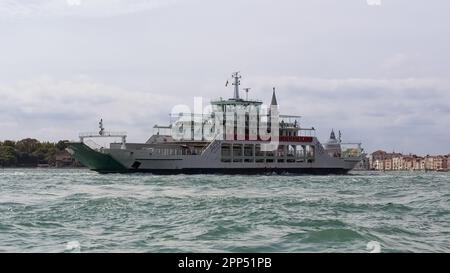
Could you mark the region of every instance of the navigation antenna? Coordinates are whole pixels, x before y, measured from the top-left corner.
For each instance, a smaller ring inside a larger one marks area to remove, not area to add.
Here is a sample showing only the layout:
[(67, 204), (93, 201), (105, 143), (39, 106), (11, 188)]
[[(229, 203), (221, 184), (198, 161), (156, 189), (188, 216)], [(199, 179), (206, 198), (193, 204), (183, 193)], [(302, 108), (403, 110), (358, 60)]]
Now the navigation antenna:
[(99, 129), (100, 127), (99, 135), (102, 136), (104, 135), (104, 131), (103, 120), (102, 118), (99, 123)]
[(234, 95), (234, 99), (240, 99), (239, 95), (239, 91), (240, 79), (243, 77), (240, 74), (239, 70), (238, 72), (234, 72), (232, 75), (233, 79), (234, 79), (234, 83), (233, 84), (235, 87)]
[(244, 88), (244, 89), (246, 93), (246, 101), (248, 101), (248, 93), (251, 88)]

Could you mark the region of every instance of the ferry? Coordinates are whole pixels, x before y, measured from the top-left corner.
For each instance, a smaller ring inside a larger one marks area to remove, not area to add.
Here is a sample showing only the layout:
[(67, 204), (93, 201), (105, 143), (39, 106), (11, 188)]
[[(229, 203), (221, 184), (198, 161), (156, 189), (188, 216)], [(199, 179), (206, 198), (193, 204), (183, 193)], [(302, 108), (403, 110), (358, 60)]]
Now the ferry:
[[(100, 132), (79, 134), (79, 141), (68, 143), (68, 152), (77, 160), (91, 170), (101, 173), (132, 173), (141, 172), (166, 175), (177, 174), (312, 174), (316, 175), (345, 174), (354, 168), (365, 156), (361, 143), (342, 143), (340, 130), (337, 138), (333, 129), (327, 142), (323, 144), (317, 139), (315, 128), (301, 127), (301, 116), (279, 114), (275, 87), (269, 106), (258, 100), (248, 99), (248, 90), (246, 99), (240, 97), (241, 76), (239, 72), (234, 72), (231, 79), (234, 90), (233, 98), (212, 100), (208, 113), (172, 113), (169, 125), (154, 125), (155, 133), (144, 143), (127, 143), (127, 133), (105, 131), (102, 119), (99, 124)], [(101, 147), (94, 142), (98, 138), (117, 138), (121, 141), (110, 143), (108, 147)]]

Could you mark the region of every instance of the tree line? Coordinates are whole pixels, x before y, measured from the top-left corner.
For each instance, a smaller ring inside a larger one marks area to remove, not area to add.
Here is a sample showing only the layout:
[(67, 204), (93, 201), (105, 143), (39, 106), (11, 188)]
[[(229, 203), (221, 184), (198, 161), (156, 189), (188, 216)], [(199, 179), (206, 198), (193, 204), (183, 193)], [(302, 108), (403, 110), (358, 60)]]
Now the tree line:
[(2, 142), (0, 140), (0, 167), (11, 167), (20, 166), (29, 167), (36, 166), (40, 164), (48, 164), (52, 166), (56, 164), (56, 154), (63, 151), (67, 148), (67, 141), (60, 141), (56, 143), (46, 142), (41, 142), (35, 139), (27, 138), (16, 142), (17, 141), (6, 140)]

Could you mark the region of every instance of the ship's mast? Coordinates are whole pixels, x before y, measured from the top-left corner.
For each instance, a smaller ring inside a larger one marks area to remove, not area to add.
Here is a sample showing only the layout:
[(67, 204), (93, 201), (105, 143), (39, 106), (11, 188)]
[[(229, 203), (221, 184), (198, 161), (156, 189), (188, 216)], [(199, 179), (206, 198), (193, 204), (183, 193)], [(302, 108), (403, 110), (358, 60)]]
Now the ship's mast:
[(104, 130), (105, 132), (103, 124), (103, 119), (101, 119), (99, 123), (99, 127), (100, 131), (99, 130), (99, 135), (102, 136), (104, 135)]
[(233, 84), (235, 88), (234, 93), (234, 99), (238, 100), (239, 98), (240, 100), (239, 91), (240, 79), (243, 77), (240, 74), (240, 72), (236, 72), (232, 74), (233, 80), (234, 78), (234, 82)]

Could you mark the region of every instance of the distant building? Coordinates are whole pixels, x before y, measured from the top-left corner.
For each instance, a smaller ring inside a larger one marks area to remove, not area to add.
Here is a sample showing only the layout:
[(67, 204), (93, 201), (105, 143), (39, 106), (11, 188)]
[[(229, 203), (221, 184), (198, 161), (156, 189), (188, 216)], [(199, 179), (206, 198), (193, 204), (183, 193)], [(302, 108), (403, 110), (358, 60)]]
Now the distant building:
[(387, 158), (383, 160), (383, 169), (381, 170), (389, 171), (393, 170), (393, 162), (392, 158)]
[(392, 158), (392, 170), (402, 170), (403, 168), (403, 156), (396, 156)]
[(354, 169), (354, 170), (363, 171), (370, 170), (370, 164), (369, 159), (368, 157), (364, 157), (356, 166)]
[(384, 151), (379, 150), (374, 152), (369, 156), (369, 161), (370, 169), (375, 170), (381, 170), (382, 168), (382, 161), (386, 156), (387, 153)]
[(427, 155), (424, 159), (424, 170), (433, 170), (434, 168), (434, 157), (429, 155)]
[(433, 170), (439, 171), (448, 170), (448, 156), (434, 156), (433, 159)]
[(417, 155), (411, 155), (410, 153), (410, 155), (402, 157), (402, 165), (401, 170), (413, 170), (414, 168), (414, 163), (416, 156)]
[(434, 156), (428, 155), (424, 157), (417, 156), (412, 154), (406, 155), (399, 153), (389, 153), (380, 150), (373, 153), (369, 156), (369, 169), (373, 170), (386, 171), (450, 171), (449, 161), (450, 155), (440, 155)]
[(341, 149), (341, 145), (340, 141), (336, 138), (334, 131), (333, 129), (331, 133), (329, 139), (325, 145), (325, 149), (330, 157), (341, 157), (342, 150)]
[(413, 164), (413, 170), (417, 170), (418, 171), (423, 170), (422, 164), (423, 158), (419, 157), (415, 157)]
[[(388, 153), (384, 151), (380, 150), (378, 150), (370, 155), (369, 157), (369, 161), (370, 169), (375, 170), (393, 170), (394, 167), (394, 160), (392, 159), (402, 156), (401, 154), (397, 153)], [(395, 164), (398, 164), (398, 159), (397, 161), (396, 159)]]

